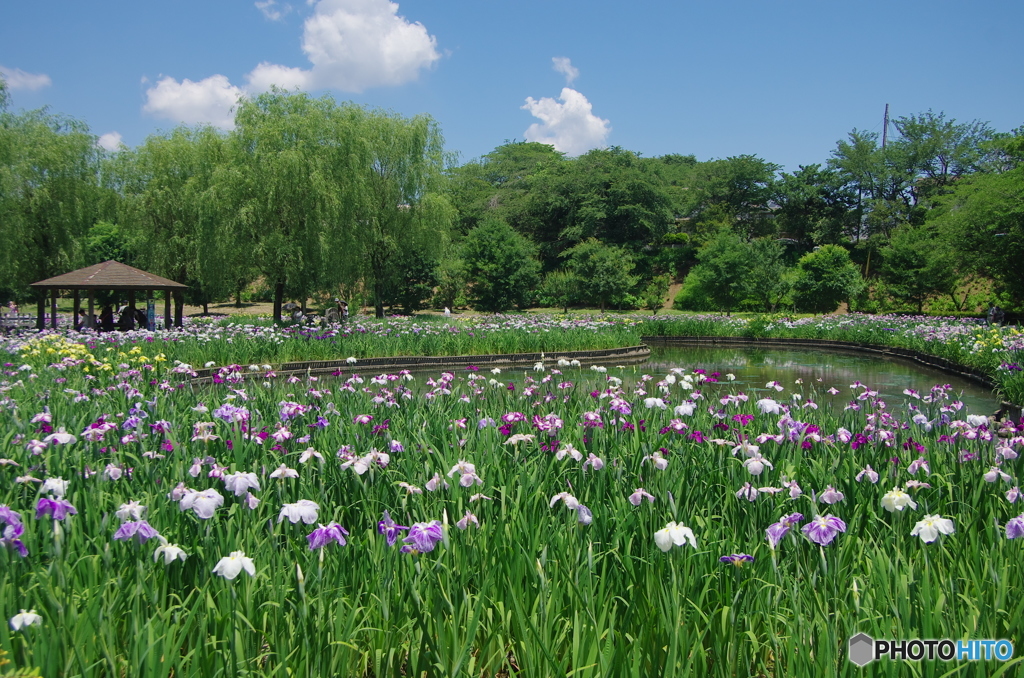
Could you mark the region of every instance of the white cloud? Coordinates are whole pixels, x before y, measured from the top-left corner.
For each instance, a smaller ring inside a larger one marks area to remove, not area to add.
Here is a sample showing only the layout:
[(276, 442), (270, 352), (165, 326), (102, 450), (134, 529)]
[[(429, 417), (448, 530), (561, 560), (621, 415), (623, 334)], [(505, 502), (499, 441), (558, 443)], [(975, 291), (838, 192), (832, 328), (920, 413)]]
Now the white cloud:
[(566, 85), (572, 85), (573, 81), (579, 76), (579, 70), (572, 65), (570, 59), (566, 57), (553, 57), (552, 59), (554, 70), (564, 75), (566, 79)]
[(286, 90), (292, 90), (297, 88), (301, 90), (310, 89), (311, 81), (311, 72), (296, 68), (262, 62), (250, 73), (245, 76), (248, 83), (247, 90), (258, 92), (269, 90), (272, 84)]
[(305, 20), (302, 47), (312, 66), (309, 70), (262, 63), (247, 76), (251, 90), (264, 90), (274, 83), (288, 90), (296, 86), (311, 88), (332, 88), (357, 93), (372, 87), (404, 84), (417, 78), (421, 69), (428, 67), (440, 58), (435, 39), (421, 23), (409, 21), (398, 13), (398, 4), (385, 0), (321, 0), (316, 3), (314, 13)]
[(243, 91), (229, 82), (228, 78), (222, 75), (215, 75), (196, 82), (184, 78), (179, 84), (173, 77), (164, 77), (146, 92), (147, 100), (142, 109), (151, 115), (187, 124), (208, 123), (227, 130), (234, 126), (234, 109)]
[(264, 0), (255, 2), (255, 6), (263, 13), (266, 18), (272, 21), (278, 21), (292, 10), (292, 6), (288, 3), (278, 7), (276, 0)]
[(51, 85), (52, 82), (49, 76), (45, 74), (35, 74), (26, 72), (19, 68), (8, 68), (0, 65), (0, 74), (6, 82), (7, 86), (12, 90), (18, 90), (20, 89), (34, 91)]
[(561, 92), (557, 102), (554, 98), (545, 97), (538, 100), (528, 97), (525, 105), (521, 107), (542, 122), (530, 125), (524, 134), (526, 141), (550, 144), (557, 150), (572, 156), (578, 156), (591, 149), (603, 147), (611, 130), (610, 121), (595, 116), (592, 111), (592, 105), (583, 94), (566, 86)]
[[(222, 75), (215, 75), (196, 82), (164, 77), (147, 90), (144, 111), (155, 116), (189, 124), (208, 123), (227, 129), (233, 128), (233, 110), (243, 93), (267, 91), (273, 84), (285, 90), (331, 88), (357, 93), (371, 87), (403, 84), (416, 79), (421, 69), (427, 68), (440, 58), (435, 39), (421, 23), (409, 21), (398, 13), (398, 4), (387, 0), (312, 0), (307, 4), (316, 5), (313, 14), (305, 20), (302, 47), (312, 65), (309, 69), (262, 62), (245, 76), (247, 83), (245, 92)], [(291, 10), (290, 4), (277, 9), (276, 0), (260, 0), (255, 5), (272, 21)]]
[(122, 144), (122, 135), (116, 131), (104, 134), (99, 137), (96, 145), (110, 152), (117, 151)]

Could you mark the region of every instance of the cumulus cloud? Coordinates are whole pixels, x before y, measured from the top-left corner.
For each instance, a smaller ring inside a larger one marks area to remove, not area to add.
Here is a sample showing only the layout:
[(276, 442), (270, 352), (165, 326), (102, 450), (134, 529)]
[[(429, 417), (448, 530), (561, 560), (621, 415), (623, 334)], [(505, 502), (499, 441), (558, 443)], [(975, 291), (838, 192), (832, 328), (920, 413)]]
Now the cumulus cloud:
[(180, 83), (172, 77), (164, 77), (146, 92), (147, 101), (143, 107), (145, 112), (155, 116), (187, 124), (208, 123), (224, 129), (231, 129), (234, 125), (234, 109), (243, 91), (229, 82), (228, 78), (222, 75), (215, 75), (196, 82), (184, 78)]
[(261, 62), (253, 71), (246, 75), (249, 91), (257, 92), (268, 91), (273, 84), (285, 90), (299, 89), (303, 90), (311, 88), (312, 80), (310, 71), (265, 62)]
[(566, 86), (572, 85), (573, 81), (579, 76), (579, 70), (572, 65), (570, 59), (566, 57), (553, 57), (552, 59), (554, 70), (564, 75), (566, 79)]
[(122, 144), (122, 135), (116, 131), (104, 134), (99, 137), (97, 141), (97, 146), (112, 152), (118, 150)]
[(374, 86), (400, 85), (416, 79), (422, 69), (429, 67), (440, 58), (435, 39), (421, 23), (409, 21), (398, 13), (398, 4), (385, 0), (320, 0), (304, 25), (302, 48), (313, 67), (307, 70), (263, 62), (247, 76), (250, 89), (258, 91), (267, 89), (272, 83), (289, 90), (295, 87), (314, 88), (333, 88), (357, 93)]
[(51, 85), (52, 82), (49, 76), (45, 74), (37, 74), (29, 73), (19, 68), (8, 68), (0, 65), (0, 73), (7, 85), (12, 90), (27, 90), (34, 91)]
[(278, 21), (292, 10), (291, 4), (286, 4), (279, 6), (275, 0), (264, 0), (255, 2), (256, 8), (260, 10), (266, 18), (272, 21)]
[(547, 97), (538, 100), (528, 97), (523, 108), (541, 121), (532, 125), (523, 133), (527, 141), (549, 144), (570, 156), (577, 156), (595, 148), (603, 147), (611, 130), (610, 121), (593, 115), (591, 103), (582, 93), (565, 86), (557, 100)]
[[(440, 58), (435, 39), (421, 23), (409, 21), (398, 13), (399, 5), (389, 0), (312, 0), (307, 4), (314, 5), (313, 14), (306, 19), (301, 45), (311, 64), (309, 69), (262, 62), (246, 75), (246, 90), (233, 85), (224, 75), (215, 75), (196, 82), (164, 77), (147, 90), (144, 111), (155, 116), (189, 124), (208, 123), (227, 129), (233, 128), (233, 110), (242, 94), (266, 91), (275, 85), (285, 90), (331, 88), (357, 93), (371, 87), (403, 84), (416, 79), (422, 69), (429, 67)], [(291, 10), (291, 5), (277, 6), (276, 0), (260, 0), (255, 5), (272, 21)]]

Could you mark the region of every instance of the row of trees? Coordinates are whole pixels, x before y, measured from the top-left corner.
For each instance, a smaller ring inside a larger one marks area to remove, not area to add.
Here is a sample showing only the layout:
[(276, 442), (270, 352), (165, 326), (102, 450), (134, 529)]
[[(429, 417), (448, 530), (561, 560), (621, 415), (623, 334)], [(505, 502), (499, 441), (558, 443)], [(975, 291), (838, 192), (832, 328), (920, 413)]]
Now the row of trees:
[[(999, 300), (1005, 307), (1024, 305), (1024, 268), (1019, 263), (1024, 240), (1020, 198), (1024, 187), (1024, 129), (1002, 134), (979, 122), (961, 123), (932, 112), (895, 119), (893, 138), (882, 146), (877, 134), (855, 130), (837, 144), (826, 164), (803, 166), (791, 173), (753, 155), (699, 162), (692, 156), (670, 155), (646, 159), (619, 148), (593, 151), (576, 159), (566, 159), (546, 145), (514, 142), (452, 171), (452, 194), (459, 216), (458, 229), (466, 235), (487, 219), (499, 219), (534, 243), (545, 279), (534, 299), (556, 306), (559, 289), (576, 290), (579, 303), (640, 305), (662, 275), (685, 281), (676, 306), (697, 310), (797, 308), (806, 311), (834, 310), (841, 300), (867, 310), (923, 309), (927, 301), (944, 310), (970, 311), (981, 301)], [(608, 274), (585, 278), (587, 285), (614, 290), (608, 295), (563, 284), (578, 269), (573, 256), (593, 238), (609, 248), (623, 265)], [(837, 291), (823, 296), (821, 285)], [(814, 262), (828, 259), (827, 268)]]
[(6, 97), (0, 127), (0, 218), (4, 241), (10, 244), (0, 270), (0, 283), (18, 293), (31, 282), (112, 256), (190, 285), (192, 299), (202, 303), (224, 297), (260, 278), (272, 287), (275, 317), (279, 318), (284, 297), (305, 299), (316, 292), (362, 285), (382, 316), (387, 288), (400, 274), (400, 261), (411, 252), (425, 257), (444, 250), (454, 211), (444, 192), (444, 143), (436, 123), (426, 115), (410, 118), (307, 96), (274, 91), (240, 103), (233, 132), (225, 134), (211, 127), (182, 128), (148, 138), (140, 147), (103, 155), (83, 125), (39, 111), (17, 115), (6, 111)]
[(189, 284), (192, 304), (240, 296), (257, 281), (270, 291), (278, 319), (283, 300), (340, 295), (372, 304), (380, 316), (388, 305), (414, 311), (429, 303), (497, 311), (529, 305), (660, 308), (672, 280), (685, 281), (677, 306), (711, 310), (795, 308), (828, 312), (841, 301), (902, 304), (917, 308), (942, 295), (963, 307), (972, 288), (1003, 294), (1004, 306), (1024, 303), (1021, 255), (1024, 248), (1024, 136), (998, 133), (979, 122), (961, 124), (932, 112), (896, 120), (897, 136), (882, 148), (876, 135), (855, 130), (838, 144), (826, 164), (801, 167), (791, 174), (753, 155), (699, 162), (694, 156), (669, 155), (646, 159), (621, 148), (599, 149), (572, 159), (540, 143), (508, 142), (478, 160), (455, 167), (445, 153), (439, 128), (428, 115), (409, 118), (299, 93), (272, 92), (239, 102), (233, 131), (188, 126), (152, 136), (136, 148), (104, 153), (83, 123), (43, 111), (14, 113), (0, 80), (0, 227), (7, 251), (0, 263), (0, 294), (25, 298), (28, 283), (111, 257)]

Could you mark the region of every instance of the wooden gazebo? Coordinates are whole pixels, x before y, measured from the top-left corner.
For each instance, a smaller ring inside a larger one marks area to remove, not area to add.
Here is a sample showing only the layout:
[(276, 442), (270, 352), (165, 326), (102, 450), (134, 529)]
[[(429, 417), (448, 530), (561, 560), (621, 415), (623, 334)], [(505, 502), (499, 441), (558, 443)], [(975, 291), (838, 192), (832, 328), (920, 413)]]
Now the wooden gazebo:
[[(86, 327), (93, 328), (94, 308), (94, 294), (96, 290), (126, 291), (128, 296), (128, 305), (134, 309), (136, 292), (145, 292), (147, 300), (152, 298), (153, 290), (161, 290), (165, 291), (164, 327), (171, 327), (171, 293), (180, 294), (187, 286), (156, 275), (115, 261), (111, 260), (94, 265), (30, 284), (33, 288), (50, 290), (51, 308), (51, 327), (57, 329), (57, 298), (59, 290), (72, 290), (74, 294), (73, 318), (77, 321), (81, 306), (80, 291), (88, 291), (88, 307), (86, 319)], [(45, 325), (45, 313), (39, 313), (38, 326), (41, 330)], [(179, 319), (177, 326), (181, 324)]]

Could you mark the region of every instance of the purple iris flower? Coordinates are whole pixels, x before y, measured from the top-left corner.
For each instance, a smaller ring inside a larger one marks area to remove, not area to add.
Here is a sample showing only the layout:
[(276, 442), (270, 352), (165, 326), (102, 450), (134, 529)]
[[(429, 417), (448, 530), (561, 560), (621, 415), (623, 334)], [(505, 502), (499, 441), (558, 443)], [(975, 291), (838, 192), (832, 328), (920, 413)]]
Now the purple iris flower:
[(818, 515), (802, 528), (802, 532), (813, 542), (823, 546), (831, 543), (839, 532), (846, 532), (846, 524), (840, 519), (832, 515), (822, 516)]
[(400, 535), (400, 530), (409, 530), (409, 527), (398, 525), (392, 520), (387, 510), (384, 510), (383, 519), (378, 524), (378, 532), (386, 536), (387, 542), (389, 546), (393, 546)]
[(801, 513), (793, 513), (781, 518), (779, 522), (773, 524), (766, 529), (766, 535), (770, 548), (775, 549), (792, 527), (799, 524), (803, 517)]
[(9, 524), (4, 528), (2, 537), (0, 537), (0, 546), (12, 548), (18, 551), (20, 557), (25, 557), (29, 554), (26, 547), (20, 539), (24, 531), (24, 526), (20, 523)]
[(36, 519), (40, 519), (47, 515), (51, 515), (54, 520), (63, 520), (69, 515), (77, 514), (77, 509), (69, 502), (63, 499), (40, 498), (37, 503), (36, 512)]
[(747, 563), (753, 562), (754, 558), (751, 554), (734, 554), (721, 556), (719, 562), (731, 564), (737, 567), (740, 567)]
[(20, 513), (12, 510), (7, 506), (3, 505), (0, 505), (0, 521), (2, 521), (8, 525), (17, 525), (22, 523)]
[(438, 542), (443, 538), (443, 534), (441, 522), (437, 520), (421, 523), (415, 523), (409, 530), (409, 535), (403, 539), (404, 546), (401, 548), (402, 552), (407, 553), (416, 552), (423, 553), (432, 551)]
[(127, 541), (135, 537), (138, 539), (139, 543), (144, 543), (148, 540), (154, 538), (159, 537), (159, 533), (145, 520), (129, 521), (122, 524), (120, 528), (114, 533), (114, 540)]
[(307, 536), (310, 550), (314, 550), (324, 547), (333, 541), (344, 547), (347, 543), (345, 538), (349, 533), (346, 529), (336, 522), (332, 522), (327, 525), (321, 525)]
[(1024, 514), (1020, 515), (1007, 521), (1005, 528), (1007, 538), (1012, 539), (1024, 537)]

